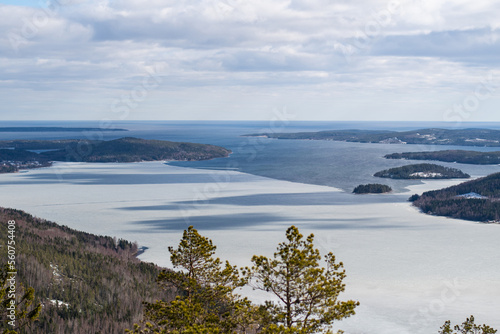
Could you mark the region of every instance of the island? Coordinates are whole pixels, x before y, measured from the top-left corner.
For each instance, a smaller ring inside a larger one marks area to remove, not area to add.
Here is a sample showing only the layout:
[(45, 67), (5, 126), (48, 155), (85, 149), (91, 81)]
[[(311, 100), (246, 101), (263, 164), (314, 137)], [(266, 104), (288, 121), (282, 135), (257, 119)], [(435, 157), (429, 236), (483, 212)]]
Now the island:
[(127, 129), (115, 128), (84, 128), (62, 127), (0, 127), (0, 132), (77, 132), (110, 131), (128, 131)]
[(380, 171), (374, 174), (375, 177), (398, 179), (440, 179), (463, 178), (468, 178), (471, 176), (458, 169), (432, 164), (424, 163), (422, 164), (415, 164), (398, 167)]
[(130, 162), (171, 160), (194, 161), (225, 157), (229, 156), (231, 151), (222, 147), (212, 145), (158, 140), (148, 140), (129, 137), (106, 141), (74, 139), (64, 140), (22, 140), (0, 141), (0, 173), (16, 172), (22, 169), (45, 167), (50, 166), (53, 161), (78, 162)]
[(363, 185), (358, 185), (358, 186), (354, 188), (353, 193), (358, 194), (376, 194), (387, 193), (392, 191), (392, 189), (390, 186), (382, 184), (367, 184)]
[(412, 195), (413, 205), (419, 208), (423, 212), (428, 214), (475, 221), (486, 222), (500, 222), (500, 173), (496, 173), (484, 177), (439, 190), (424, 192), (421, 196)]
[(466, 164), (500, 164), (500, 151), (490, 152), (483, 152), (463, 150), (441, 150), (443, 151), (421, 152), (410, 152), (396, 153), (385, 155), (385, 158), (390, 159), (424, 160), (432, 160), (446, 162), (454, 162)]
[(418, 144), (441, 145), (478, 146), (483, 146), (500, 147), (500, 130), (486, 129), (449, 129), (430, 128), (410, 131), (366, 130), (333, 130), (314, 132), (284, 133), (267, 133), (249, 134), (244, 136), (256, 136), (281, 139), (331, 140), (337, 141), (389, 144)]

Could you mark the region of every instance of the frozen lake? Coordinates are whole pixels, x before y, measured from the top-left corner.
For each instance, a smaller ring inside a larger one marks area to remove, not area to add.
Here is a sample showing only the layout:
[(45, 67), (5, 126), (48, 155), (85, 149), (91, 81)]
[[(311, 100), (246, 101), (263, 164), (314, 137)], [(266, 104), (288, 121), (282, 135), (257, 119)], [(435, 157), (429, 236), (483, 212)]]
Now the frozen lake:
[(84, 231), (127, 239), (149, 248), (140, 259), (169, 267), (168, 246), (177, 245), (184, 229), (193, 224), (202, 234), (211, 238), (218, 247), (218, 256), (241, 266), (249, 264), (253, 254), (271, 255), (279, 242), (283, 241), (286, 228), (293, 224), (299, 227), (303, 234), (315, 233), (317, 246), (322, 253), (332, 251), (345, 265), (347, 273), (347, 289), (342, 299), (358, 299), (361, 303), (355, 316), (337, 324), (348, 333), (380, 333), (385, 334), (436, 333), (446, 319), (458, 324), (474, 313), (477, 322), (500, 328), (500, 253), (498, 249), (500, 226), (422, 215), (405, 200), (412, 194), (444, 187), (461, 181), (437, 181), (411, 186), (411, 191), (394, 194), (357, 196), (331, 187), (282, 181), (233, 171), (183, 168), (152, 161), (153, 163), (111, 164), (59, 163), (53, 167), (16, 174), (0, 174), (1, 206), (21, 209), (35, 215)]

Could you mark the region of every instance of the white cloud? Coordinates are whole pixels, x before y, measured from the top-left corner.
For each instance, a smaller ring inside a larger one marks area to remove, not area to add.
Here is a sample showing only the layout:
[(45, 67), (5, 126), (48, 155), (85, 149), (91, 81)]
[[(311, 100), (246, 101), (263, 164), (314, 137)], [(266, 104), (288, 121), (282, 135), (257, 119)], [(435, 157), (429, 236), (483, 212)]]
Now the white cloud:
[[(238, 0), (168, 1), (111, 0), (107, 1), (68, 1), (63, 5), (40, 8), (0, 5), (0, 66), (2, 95), (6, 98), (0, 111), (0, 118), (17, 108), (28, 113), (31, 105), (25, 98), (27, 91), (38, 103), (38, 110), (31, 110), (31, 118), (60, 118), (70, 101), (84, 118), (99, 118), (99, 112), (89, 112), (93, 102), (101, 106), (129, 91), (154, 67), (161, 69), (162, 83), (142, 105), (140, 115), (146, 118), (206, 118), (207, 113), (217, 111), (216, 118), (261, 118), (265, 113), (233, 116), (234, 101), (246, 101), (248, 106), (239, 110), (270, 109), (293, 103), (304, 118), (324, 119), (349, 117), (370, 118), (369, 106), (382, 108), (379, 115), (398, 115), (398, 119), (413, 119), (416, 113), (405, 113), (409, 104), (432, 109), (439, 113), (443, 104), (449, 103), (475, 86), (489, 72), (498, 70), (499, 62), (496, 56), (500, 50), (498, 23), (500, 4), (484, 0), (434, 1), (428, 0), (388, 1), (370, 0), (356, 1), (299, 0), (251, 1)], [(166, 105), (176, 107), (188, 113), (184, 116), (159, 112)], [(50, 96), (65, 96), (62, 108), (46, 99)], [(350, 111), (332, 114), (328, 106)], [(494, 111), (483, 110), (479, 115), (483, 118)], [(429, 113), (421, 113), (425, 117), (441, 120)]]

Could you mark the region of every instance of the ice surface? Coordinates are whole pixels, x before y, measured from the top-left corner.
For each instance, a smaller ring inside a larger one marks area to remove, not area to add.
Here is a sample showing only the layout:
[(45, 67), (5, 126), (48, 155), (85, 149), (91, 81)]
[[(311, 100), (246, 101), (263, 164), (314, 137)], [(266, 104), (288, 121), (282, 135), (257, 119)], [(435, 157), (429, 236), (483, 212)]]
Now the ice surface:
[[(355, 316), (338, 323), (338, 327), (349, 333), (398, 333), (436, 333), (446, 319), (458, 324), (473, 313), (478, 321), (500, 329), (500, 253), (498, 249), (500, 225), (483, 224), (421, 214), (405, 200), (412, 194), (459, 183), (463, 180), (430, 181), (411, 187), (407, 193), (362, 196), (346, 193), (334, 188), (281, 181), (230, 171), (217, 171), (176, 167), (157, 162), (118, 164), (57, 163), (54, 167), (30, 171), (26, 173), (0, 175), (1, 206), (16, 208), (79, 230), (127, 239), (149, 248), (139, 258), (165, 266), (170, 266), (167, 247), (178, 244), (183, 229), (192, 224), (203, 234), (211, 238), (218, 247), (217, 256), (242, 266), (249, 264), (253, 254), (271, 255), (279, 242), (283, 240), (286, 228), (293, 224), (299, 227), (303, 234), (314, 233), (317, 247), (324, 253), (332, 251), (347, 269), (347, 292), (341, 297), (359, 300), (361, 304)], [(265, 295), (244, 290), (256, 300), (263, 300)]]

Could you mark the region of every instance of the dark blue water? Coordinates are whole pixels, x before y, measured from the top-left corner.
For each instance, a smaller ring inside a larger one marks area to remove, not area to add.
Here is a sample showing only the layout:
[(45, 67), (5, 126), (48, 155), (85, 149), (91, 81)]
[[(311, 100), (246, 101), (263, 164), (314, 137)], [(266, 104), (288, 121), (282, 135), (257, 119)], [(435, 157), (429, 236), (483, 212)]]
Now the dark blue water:
[[(428, 122), (278, 122), (250, 122), (216, 121), (212, 122), (200, 121), (191, 122), (169, 121), (131, 121), (127, 122), (115, 122), (111, 125), (116, 128), (126, 128), (129, 132), (57, 132), (35, 133), (0, 133), (0, 140), (17, 139), (63, 139), (76, 138), (99, 139), (113, 139), (127, 136), (151, 139), (194, 142), (224, 146), (234, 151), (229, 158), (195, 162), (173, 162), (169, 164), (184, 167), (214, 169), (232, 169), (247, 173), (283, 180), (304, 183), (333, 186), (350, 192), (357, 184), (372, 183), (381, 183), (388, 184), (400, 192), (408, 185), (420, 183), (416, 181), (379, 179), (372, 176), (377, 171), (388, 168), (408, 164), (408, 161), (383, 159), (384, 154), (399, 152), (438, 150), (460, 148), (455, 146), (372, 144), (320, 141), (278, 140), (265, 138), (243, 137), (244, 134), (264, 132), (288, 132), (315, 131), (339, 129), (372, 129), (400, 131), (433, 127), (448, 128), (457, 128), (446, 123)], [(1, 126), (36, 126), (99, 127), (99, 122), (64, 122), (2, 122)], [(499, 166), (480, 166), (440, 163), (449, 166), (458, 168), (474, 176), (480, 176), (499, 171)], [(500, 123), (463, 123), (460, 128), (479, 127), (500, 129)], [(493, 151), (499, 148), (466, 147), (462, 149), (486, 150)]]

